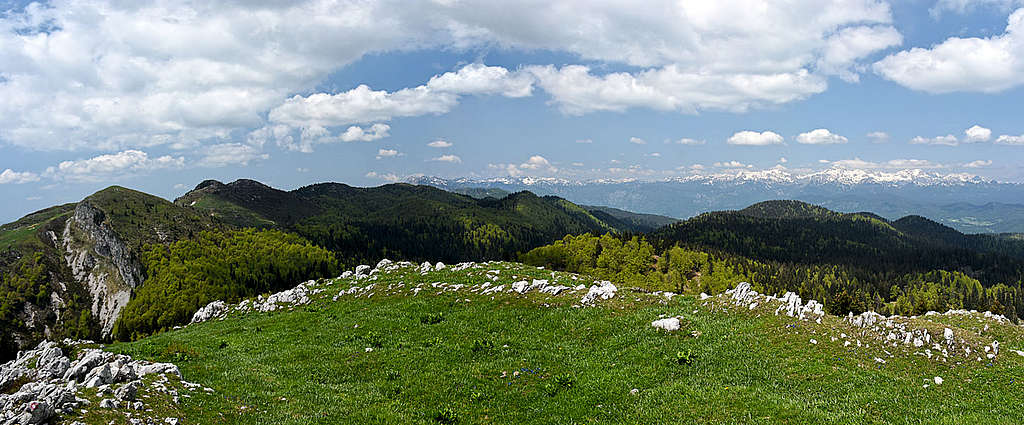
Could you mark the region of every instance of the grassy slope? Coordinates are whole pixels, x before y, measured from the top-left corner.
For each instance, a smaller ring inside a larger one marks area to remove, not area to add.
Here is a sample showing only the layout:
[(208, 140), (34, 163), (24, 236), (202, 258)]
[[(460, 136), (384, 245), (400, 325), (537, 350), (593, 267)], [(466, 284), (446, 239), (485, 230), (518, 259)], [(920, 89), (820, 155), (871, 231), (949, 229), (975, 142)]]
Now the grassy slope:
[[(396, 273), (384, 275), (376, 285), (406, 283), (400, 296), (379, 291), (373, 296), (330, 298), (353, 282), (338, 279), (310, 305), (287, 311), (234, 316), (110, 348), (152, 360), (177, 361), (186, 379), (216, 388), (216, 396), (186, 398), (179, 407), (189, 423), (434, 423), (438, 412), (450, 407), (462, 423), (900, 423), (1019, 423), (1024, 406), (1024, 359), (1008, 350), (1024, 348), (1024, 333), (1018, 326), (992, 326), (1005, 351), (990, 367), (976, 362), (946, 364), (889, 348), (896, 355), (880, 366), (873, 357), (886, 357), (880, 348), (850, 349), (828, 339), (824, 332), (854, 332), (842, 320), (828, 316), (822, 324), (799, 322), (761, 310), (731, 309), (681, 296), (665, 304), (657, 297), (621, 290), (616, 298), (591, 308), (573, 308), (582, 292), (546, 299), (534, 294), (485, 296), (464, 292), (436, 295), (427, 289), (415, 297), (407, 295), (409, 285), (434, 282), (477, 284), (484, 281), (483, 269), (503, 269), (498, 282), (507, 284), (523, 278), (552, 278), (551, 272), (502, 263), (473, 272)], [(655, 331), (649, 324), (663, 314), (684, 316), (684, 331), (672, 334)], [(960, 317), (939, 317), (960, 332), (978, 331), (976, 321)], [(690, 366), (675, 363), (676, 352), (690, 350), (696, 358)], [(433, 313), (443, 313), (443, 322), (429, 325), (422, 319)], [(494, 348), (473, 351), (474, 341), (490, 341)], [(572, 386), (555, 385), (555, 376), (571, 376)], [(945, 384), (925, 386), (935, 376), (943, 376)], [(558, 280), (572, 282), (569, 275), (558, 273)]]

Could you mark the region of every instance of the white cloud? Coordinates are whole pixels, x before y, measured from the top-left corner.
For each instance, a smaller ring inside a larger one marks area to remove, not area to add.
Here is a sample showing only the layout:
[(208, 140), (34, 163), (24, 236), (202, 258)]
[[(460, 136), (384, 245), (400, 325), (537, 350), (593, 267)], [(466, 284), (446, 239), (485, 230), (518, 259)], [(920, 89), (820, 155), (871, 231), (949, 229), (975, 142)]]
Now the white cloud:
[(590, 139), (579, 139), (575, 141), (575, 143), (580, 144), (592, 144), (594, 140)]
[(63, 161), (55, 167), (48, 167), (45, 173), (47, 177), (60, 181), (85, 182), (95, 182), (115, 177), (138, 174), (144, 174), (155, 170), (177, 168), (182, 168), (186, 165), (183, 157), (163, 156), (151, 159), (146, 152), (135, 150), (128, 150), (113, 154), (107, 154), (81, 160)]
[(886, 143), (890, 139), (890, 135), (888, 133), (880, 131), (875, 131), (867, 134), (866, 136), (871, 139), (872, 143)]
[(531, 96), (533, 88), (534, 81), (529, 75), (510, 71), (502, 67), (488, 66), (481, 64), (470, 64), (455, 72), (450, 72), (431, 78), (426, 85), (431, 91), (464, 95), (468, 94), (481, 95), (501, 95), (513, 98)]
[(460, 157), (456, 155), (452, 155), (444, 155), (437, 157), (431, 159), (430, 161), (440, 162), (457, 163), (461, 163), (462, 161)]
[(990, 160), (977, 160), (964, 164), (964, 167), (969, 168), (982, 168), (990, 166), (993, 162)]
[(306, 96), (296, 95), (270, 111), (269, 118), (272, 122), (285, 124), (297, 127), (324, 126), (340, 126), (390, 120), (397, 117), (407, 117), (447, 113), (458, 103), (458, 97), (450, 93), (436, 93), (424, 86), (403, 89), (395, 92), (375, 91), (363, 84), (351, 90), (337, 94), (317, 93)]
[(654, 157), (656, 158), (661, 157), (661, 153), (657, 152), (654, 152), (649, 154), (646, 156)]
[(365, 175), (367, 178), (371, 178), (378, 179), (393, 183), (401, 180), (400, 177), (393, 173), (379, 173), (374, 171), (370, 171)]
[(819, 70), (829, 74), (835, 74), (844, 80), (851, 82), (859, 82), (859, 70), (854, 67), (858, 60), (881, 50), (900, 45), (903, 40), (902, 36), (894, 27), (887, 25), (867, 26), (845, 27), (828, 38), (824, 54), (819, 60), (817, 65)]
[(527, 162), (520, 165), (521, 169), (537, 170), (539, 169), (550, 168), (551, 166), (550, 162), (542, 156), (538, 155), (534, 155), (529, 158)]
[(643, 139), (636, 137), (630, 137), (629, 141), (630, 143), (640, 145), (644, 145), (648, 143)]
[(706, 168), (701, 164), (694, 164), (689, 167), (689, 169), (697, 171), (703, 170)]
[(343, 133), (339, 135), (340, 140), (344, 142), (366, 142), (378, 140), (389, 136), (390, 126), (386, 124), (378, 123), (365, 129), (358, 126), (351, 126)]
[(6, 169), (2, 172), (0, 172), (0, 184), (21, 184), (40, 180), (39, 176), (32, 172), (17, 172), (10, 169)]
[(992, 133), (990, 129), (975, 125), (964, 131), (966, 137), (963, 142), (970, 143), (974, 143), (985, 142), (990, 140)]
[(996, 139), (995, 144), (1008, 145), (1024, 145), (1024, 135), (1017, 136), (1009, 135), (1001, 135)]
[(453, 143), (443, 140), (438, 140), (430, 142), (426, 145), (433, 148), (448, 148), (453, 146)]
[(754, 146), (763, 146), (779, 144), (783, 144), (784, 138), (780, 135), (771, 131), (765, 131), (760, 133), (753, 131), (740, 131), (731, 136), (726, 142), (731, 145)]
[(875, 72), (886, 78), (911, 89), (932, 93), (967, 92), (997, 93), (1024, 84), (1024, 61), (1019, 53), (1024, 49), (1024, 7), (1010, 15), (1004, 34), (986, 38), (968, 38), (952, 37), (930, 48), (914, 48), (893, 54), (875, 63), (873, 67)]
[(236, 143), (225, 143), (208, 146), (201, 151), (202, 156), (198, 163), (199, 166), (204, 167), (216, 168), (231, 165), (247, 165), (251, 162), (259, 160), (265, 160), (269, 158), (268, 154), (262, 153), (260, 149), (251, 145)]
[(787, 158), (781, 156), (777, 162), (781, 164), (784, 164), (788, 162)]
[(400, 151), (393, 149), (379, 149), (376, 158), (379, 159), (396, 157), (401, 155)]
[(549, 174), (559, 171), (546, 158), (540, 155), (533, 155), (527, 161), (520, 164), (511, 163), (507, 164), (488, 164), (489, 168), (500, 170), (511, 176), (521, 176), (527, 174)]
[(745, 164), (734, 160), (732, 161), (720, 162), (716, 162), (713, 164), (715, 167), (726, 168), (753, 168), (753, 165)]
[(936, 18), (940, 17), (942, 13), (947, 11), (961, 14), (965, 14), (979, 8), (996, 8), (1002, 10), (1008, 10), (1014, 6), (1024, 5), (1024, 0), (938, 0), (929, 11), (932, 16)]
[(834, 167), (853, 169), (897, 169), (920, 168), (942, 168), (946, 166), (928, 160), (914, 159), (896, 159), (883, 162), (872, 162), (863, 160), (859, 158), (852, 159), (833, 161), (824, 160), (818, 161), (824, 164), (830, 164)]
[(817, 145), (828, 144), (843, 144), (848, 143), (848, 139), (845, 137), (831, 132), (827, 129), (816, 129), (809, 132), (799, 134), (796, 139), (798, 143), (805, 144), (813, 144)]
[(683, 69), (676, 65), (670, 65), (633, 74), (621, 72), (598, 76), (591, 74), (588, 66), (570, 65), (559, 68), (548, 66), (527, 66), (526, 71), (531, 72), (538, 80), (537, 84), (547, 92), (563, 113), (577, 115), (600, 111), (621, 112), (631, 108), (642, 108), (695, 114), (701, 110), (717, 110), (743, 112), (753, 108), (796, 101), (824, 91), (827, 87), (825, 78), (801, 68), (787, 72), (719, 74)]
[[(577, 91), (566, 85), (572, 80), (545, 74), (543, 79), (558, 106), (569, 113), (637, 107), (694, 112), (703, 109), (738, 111), (802, 99), (826, 89), (825, 75), (834, 74), (853, 80), (866, 57), (893, 44), (892, 12), (883, 0), (797, 0), (775, 8), (756, 0), (720, 2), (685, 2), (658, 0), (639, 8), (632, 0), (542, 2), (473, 0), (416, 2), (385, 0), (355, 2), (326, 0), (260, 1), (240, 7), (237, 1), (192, 2), (176, 0), (153, 3), (98, 0), (41, 2), (0, 16), (0, 63), (5, 64), (0, 86), (0, 141), (36, 150), (123, 149), (172, 144), (181, 148), (233, 141), (231, 135), (265, 126), (268, 110), (271, 124), (286, 124), (295, 128), (343, 126), (387, 121), (397, 117), (445, 113), (464, 95), (529, 96), (538, 75), (475, 64), (435, 77), (422, 86), (392, 92), (375, 91), (363, 86), (338, 94), (318, 93), (285, 99), (297, 93), (306, 93), (337, 70), (371, 53), (442, 48), (465, 50), (493, 47), (563, 52), (590, 62), (632, 65), (647, 71), (589, 77)], [(569, 65), (554, 74), (580, 74)]]
[(702, 145), (706, 144), (706, 140), (700, 140), (689, 138), (682, 138), (677, 140), (676, 140), (672, 143), (683, 145)]
[(950, 134), (950, 135), (927, 138), (921, 136), (917, 136), (911, 139), (909, 143), (912, 144), (937, 145), (950, 146), (956, 146), (960, 143), (956, 136)]

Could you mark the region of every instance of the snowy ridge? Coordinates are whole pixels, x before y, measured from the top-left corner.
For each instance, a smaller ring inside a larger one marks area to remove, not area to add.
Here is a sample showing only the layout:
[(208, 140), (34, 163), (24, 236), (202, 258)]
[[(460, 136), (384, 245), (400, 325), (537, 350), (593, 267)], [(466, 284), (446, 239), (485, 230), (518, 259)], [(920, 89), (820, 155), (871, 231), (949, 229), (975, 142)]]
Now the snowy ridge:
[[(948, 173), (930, 172), (920, 169), (906, 169), (892, 172), (834, 167), (826, 170), (802, 173), (782, 168), (776, 168), (754, 171), (743, 170), (734, 172), (725, 172), (647, 181), (652, 182), (696, 183), (701, 184), (732, 184), (759, 183), (771, 185), (838, 185), (842, 186), (865, 185), (875, 185), (898, 186), (906, 185), (927, 186), (960, 186), (976, 184), (999, 184), (968, 173)], [(636, 178), (576, 180), (550, 177), (508, 177), (447, 179), (436, 177), (410, 177), (407, 181), (411, 183), (445, 187), (449, 186), (458, 187), (469, 185), (546, 186), (581, 186), (593, 184), (620, 184), (642, 182)]]

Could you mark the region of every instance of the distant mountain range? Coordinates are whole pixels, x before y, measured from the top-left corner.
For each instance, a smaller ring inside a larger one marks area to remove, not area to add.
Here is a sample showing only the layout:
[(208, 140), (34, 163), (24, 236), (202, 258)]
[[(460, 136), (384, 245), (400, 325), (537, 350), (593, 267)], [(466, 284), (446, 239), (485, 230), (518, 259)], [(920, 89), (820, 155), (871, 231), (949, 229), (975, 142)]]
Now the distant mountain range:
[(823, 171), (802, 174), (780, 169), (699, 175), (655, 181), (645, 181), (630, 179), (577, 181), (557, 178), (511, 177), (480, 179), (447, 179), (432, 177), (409, 178), (410, 183), (430, 185), (452, 191), (499, 189), (510, 192), (528, 190), (541, 195), (555, 195), (579, 204), (602, 205), (637, 212), (680, 218), (689, 218), (704, 212), (737, 209), (765, 200), (788, 199), (804, 201), (842, 212), (871, 211), (890, 220), (909, 215), (921, 215), (966, 233), (1024, 233), (1024, 184), (989, 181), (967, 174), (945, 174), (915, 170), (888, 172), (833, 168)]

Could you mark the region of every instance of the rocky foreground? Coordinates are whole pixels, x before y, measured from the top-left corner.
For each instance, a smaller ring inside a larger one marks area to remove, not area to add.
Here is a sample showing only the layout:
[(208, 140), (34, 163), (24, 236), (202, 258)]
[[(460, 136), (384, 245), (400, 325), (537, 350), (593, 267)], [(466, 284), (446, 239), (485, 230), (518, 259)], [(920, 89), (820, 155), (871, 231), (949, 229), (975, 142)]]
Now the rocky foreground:
[(199, 385), (182, 381), (178, 367), (169, 363), (157, 363), (135, 360), (125, 355), (116, 355), (97, 348), (85, 348), (96, 345), (89, 341), (66, 341), (62, 343), (44, 341), (33, 349), (20, 352), (17, 359), (0, 366), (0, 387), (4, 392), (0, 397), (0, 424), (42, 424), (97, 408), (121, 411), (131, 424), (177, 424), (179, 419), (172, 417), (153, 417), (149, 399), (165, 396), (177, 404), (180, 393), (200, 389)]

